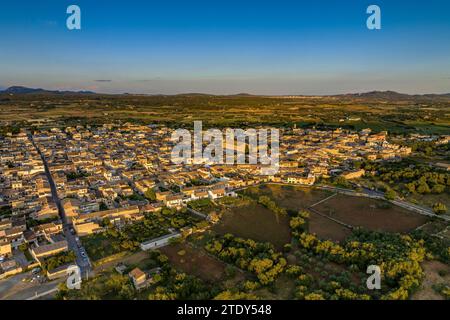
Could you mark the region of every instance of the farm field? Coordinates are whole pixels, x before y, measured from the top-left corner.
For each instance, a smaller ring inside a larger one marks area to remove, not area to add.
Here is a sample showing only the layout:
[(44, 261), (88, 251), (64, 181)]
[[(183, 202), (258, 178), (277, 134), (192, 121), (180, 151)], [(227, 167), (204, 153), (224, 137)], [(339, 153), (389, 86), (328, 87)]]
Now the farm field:
[(207, 255), (203, 250), (195, 249), (185, 243), (180, 244), (176, 244), (164, 247), (159, 250), (166, 255), (173, 266), (183, 272), (194, 275), (206, 281), (217, 281), (223, 278), (226, 265), (223, 263)]
[[(353, 96), (349, 95), (314, 97), (278, 97), (242, 95), (222, 96), (187, 94), (170, 96), (164, 95), (147, 96), (133, 95), (90, 95), (32, 94), (18, 95), (0, 94), (0, 120), (22, 122), (26, 122), (31, 119), (54, 120), (62, 123), (103, 123), (107, 121), (122, 120), (145, 123), (157, 122), (169, 125), (189, 125), (195, 120), (203, 120), (205, 125), (219, 127), (264, 124), (279, 126), (289, 126), (295, 124), (304, 127), (318, 126), (335, 127), (357, 130), (368, 127), (377, 132), (385, 130), (394, 133), (448, 133), (449, 116), (449, 104), (447, 96), (425, 97), (408, 96), (395, 93), (380, 93)], [(352, 122), (339, 122), (351, 115), (360, 117), (362, 121)], [(429, 116), (424, 120), (424, 113)], [(431, 103), (434, 107), (430, 108)]]
[(278, 205), (286, 209), (296, 211), (303, 210), (333, 194), (331, 192), (305, 187), (270, 184), (254, 187), (250, 187), (243, 192), (243, 193), (252, 197), (256, 198), (262, 195), (271, 197)]
[(283, 246), (291, 241), (289, 222), (288, 216), (277, 215), (268, 209), (256, 203), (252, 203), (246, 206), (235, 207), (231, 208), (224, 213), (219, 223), (211, 229), (218, 234), (222, 234), (230, 233), (238, 237), (247, 238), (262, 242), (269, 242), (273, 244), (277, 250), (281, 250)]
[[(321, 239), (342, 242), (351, 234), (351, 229), (334, 221), (325, 217), (328, 216), (345, 224), (356, 227), (361, 227), (375, 231), (397, 232), (404, 233), (412, 231), (429, 221), (428, 218), (418, 214), (380, 200), (338, 194), (327, 199), (332, 193), (327, 191), (304, 187), (269, 184), (248, 188), (241, 193), (256, 200), (261, 195), (268, 196), (276, 202), (279, 206), (292, 211), (306, 210), (310, 212), (310, 217), (308, 225), (310, 233), (314, 233)], [(313, 205), (314, 211), (307, 209)], [(241, 236), (245, 237), (246, 232)]]
[(422, 225), (428, 221), (427, 217), (417, 214), (407, 210), (384, 202), (379, 200), (343, 195), (338, 195), (314, 207), (314, 209), (335, 219), (356, 227), (363, 227), (370, 230), (377, 231), (398, 232), (402, 233), (411, 231)]
[(348, 235), (352, 234), (350, 229), (316, 213), (310, 211), (310, 215), (308, 227), (309, 227), (308, 231), (315, 234), (322, 240), (331, 240), (337, 242), (341, 242), (345, 240)]

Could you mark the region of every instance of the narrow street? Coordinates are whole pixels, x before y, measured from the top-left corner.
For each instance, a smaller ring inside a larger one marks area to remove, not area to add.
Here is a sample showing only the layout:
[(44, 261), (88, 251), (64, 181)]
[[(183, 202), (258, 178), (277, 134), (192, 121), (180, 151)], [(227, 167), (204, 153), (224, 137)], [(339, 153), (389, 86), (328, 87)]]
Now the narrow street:
[(63, 224), (64, 233), (70, 250), (74, 251), (76, 255), (76, 262), (80, 269), (83, 276), (89, 273), (91, 267), (90, 262), (85, 249), (81, 245), (77, 243), (76, 237), (72, 232), (73, 228), (73, 224), (69, 222), (66, 216), (65, 211), (58, 196), (57, 189), (52, 176), (49, 169), (47, 161), (45, 157), (41, 151), (36, 144), (31, 134), (28, 134), (29, 138), (35, 148), (38, 152), (43, 162), (46, 175), (51, 189), (52, 197), (58, 209), (59, 215)]

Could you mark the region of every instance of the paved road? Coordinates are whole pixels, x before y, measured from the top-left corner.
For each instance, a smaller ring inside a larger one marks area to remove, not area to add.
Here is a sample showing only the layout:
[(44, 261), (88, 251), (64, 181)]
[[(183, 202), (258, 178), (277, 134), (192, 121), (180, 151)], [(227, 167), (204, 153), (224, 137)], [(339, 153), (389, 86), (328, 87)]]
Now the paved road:
[(76, 236), (72, 233), (73, 229), (73, 224), (68, 221), (65, 211), (58, 196), (57, 189), (49, 169), (47, 161), (44, 155), (39, 148), (35, 142), (31, 134), (29, 134), (29, 138), (33, 145), (40, 155), (44, 165), (45, 173), (47, 177), (51, 190), (53, 200), (57, 206), (60, 217), (63, 224), (64, 233), (70, 250), (74, 251), (76, 255), (76, 262), (80, 269), (82, 274), (84, 275), (90, 272), (91, 268), (91, 265), (85, 249), (76, 241)]
[(42, 283), (36, 282), (22, 281), (25, 279), (29, 279), (32, 277), (31, 272), (27, 272), (9, 277), (0, 281), (0, 300), (23, 300), (28, 299), (36, 295), (56, 288), (60, 282), (65, 281), (65, 279), (59, 279), (54, 281)]
[(33, 300), (44, 299), (48, 299), (54, 297), (58, 291), (59, 290), (58, 287), (54, 287), (50, 289), (42, 292), (36, 292), (35, 295), (25, 299), (26, 300)]
[[(383, 192), (372, 190), (356, 184), (353, 184), (361, 189), (361, 191), (357, 191), (350, 189), (341, 188), (333, 186), (323, 185), (315, 185), (310, 187), (331, 191), (352, 196), (358, 196), (371, 198), (376, 199), (382, 199), (386, 200)], [(450, 221), (450, 216), (446, 215), (436, 215), (431, 209), (420, 206), (409, 202), (402, 199), (397, 199), (393, 200), (387, 200), (395, 205), (399, 206), (411, 211), (430, 217), (438, 218), (446, 221)], [(293, 184), (279, 183), (261, 183), (252, 186), (257, 186), (261, 184), (291, 185)], [(250, 186), (246, 186), (232, 190), (236, 192), (242, 190), (246, 189)]]

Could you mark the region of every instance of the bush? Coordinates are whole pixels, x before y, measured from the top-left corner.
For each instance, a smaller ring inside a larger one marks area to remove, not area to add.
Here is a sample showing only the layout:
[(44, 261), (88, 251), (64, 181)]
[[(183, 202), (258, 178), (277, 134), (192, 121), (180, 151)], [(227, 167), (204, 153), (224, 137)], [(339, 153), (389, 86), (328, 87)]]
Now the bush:
[(71, 263), (75, 261), (75, 254), (72, 250), (68, 252), (64, 252), (52, 257), (45, 259), (45, 260), (42, 264), (42, 269), (45, 271), (50, 271), (55, 269), (65, 264)]
[(432, 208), (435, 213), (438, 214), (445, 214), (447, 212), (447, 208), (445, 204), (439, 202), (434, 204), (433, 204)]
[(394, 190), (390, 189), (388, 189), (385, 193), (385, 195), (386, 199), (390, 200), (394, 200), (397, 196), (397, 194)]

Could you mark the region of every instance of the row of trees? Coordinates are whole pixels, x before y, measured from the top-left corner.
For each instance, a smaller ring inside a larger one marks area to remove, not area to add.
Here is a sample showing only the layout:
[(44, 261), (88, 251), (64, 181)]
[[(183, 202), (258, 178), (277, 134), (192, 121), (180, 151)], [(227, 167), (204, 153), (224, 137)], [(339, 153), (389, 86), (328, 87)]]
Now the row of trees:
[(86, 281), (83, 281), (80, 290), (72, 290), (68, 289), (66, 283), (64, 282), (59, 285), (59, 290), (56, 297), (58, 299), (83, 300), (106, 300), (110, 299), (119, 300), (127, 300), (135, 298), (135, 291), (128, 276), (112, 272), (105, 272)]
[(266, 196), (260, 196), (258, 199), (258, 203), (262, 205), (275, 213), (275, 214), (286, 215), (287, 213), (286, 209), (279, 207), (270, 197)]
[(418, 164), (407, 160), (404, 160), (398, 163), (384, 164), (368, 162), (363, 164), (364, 169), (367, 171), (373, 171), (377, 172), (379, 179), (384, 182), (394, 187), (402, 184), (406, 190), (411, 193), (428, 194), (440, 194), (446, 192), (450, 186), (450, 174), (427, 166)]
[(223, 261), (234, 265), (243, 270), (249, 271), (254, 274), (262, 285), (271, 284), (284, 269), (287, 263), (280, 252), (278, 254), (270, 243), (260, 243), (250, 239), (244, 239), (235, 237), (229, 233), (222, 237), (217, 236), (208, 242), (205, 247), (208, 252), (216, 256)]
[(310, 216), (309, 212), (308, 212), (304, 210), (300, 211), (296, 214), (291, 214), (290, 222), (290, 226), (291, 230), (295, 232), (299, 232), (306, 231), (307, 229), (307, 220)]
[(431, 235), (427, 233), (422, 230), (414, 230), (411, 235), (418, 241), (422, 240), (423, 241), (428, 254), (432, 256), (432, 258), (442, 261), (443, 263), (450, 264), (450, 240), (445, 238), (441, 238)]
[[(328, 263), (328, 258), (313, 250), (308, 245), (313, 241), (317, 241), (315, 235), (308, 234), (308, 220), (310, 216), (309, 212), (305, 211), (300, 211), (295, 214), (291, 213), (290, 226), (292, 233), (296, 239), (301, 238), (305, 241), (295, 253), (297, 260), (295, 265), (289, 265), (286, 269), (286, 274), (295, 280), (296, 285), (295, 298), (303, 300), (366, 300), (371, 299), (371, 296), (365, 293), (364, 286), (355, 285), (352, 275), (350, 271), (355, 269), (347, 267), (347, 271)], [(330, 241), (325, 243), (324, 248), (330, 247), (334, 244)], [(307, 248), (311, 250), (305, 250), (305, 243)]]
[(434, 142), (422, 141), (414, 141), (416, 142), (410, 144), (409, 146), (411, 147), (413, 152), (416, 152), (421, 153), (427, 156), (431, 156), (443, 154), (447, 154), (450, 149), (450, 144), (443, 144), (439, 145)]

